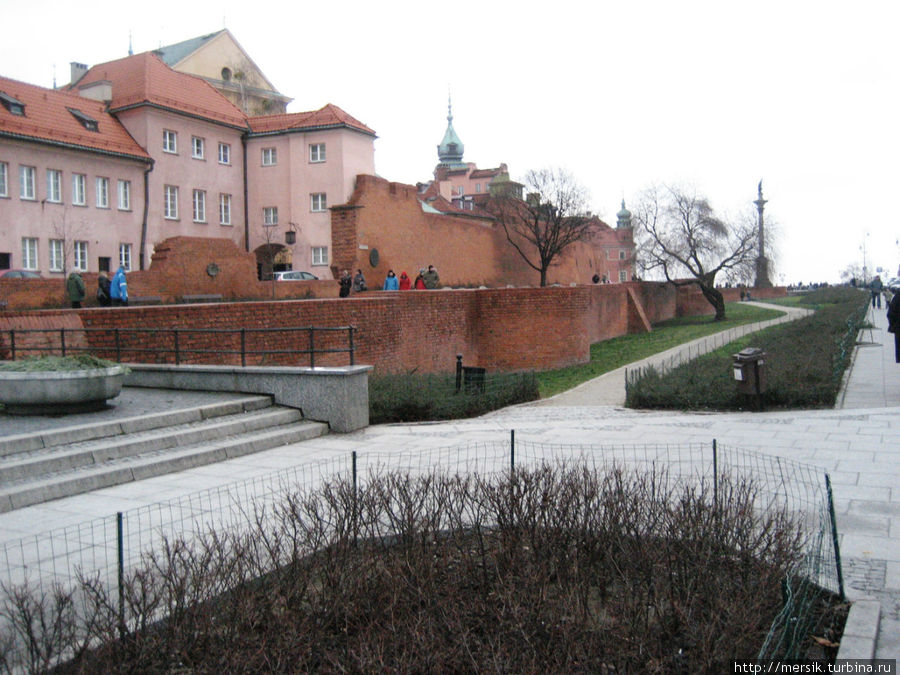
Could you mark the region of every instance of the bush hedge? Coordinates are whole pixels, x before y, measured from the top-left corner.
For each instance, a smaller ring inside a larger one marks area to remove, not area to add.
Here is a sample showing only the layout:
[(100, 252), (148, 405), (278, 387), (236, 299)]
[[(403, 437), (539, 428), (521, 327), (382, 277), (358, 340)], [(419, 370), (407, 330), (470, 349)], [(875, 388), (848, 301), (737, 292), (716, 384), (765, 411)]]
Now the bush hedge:
[[(801, 303), (817, 307), (815, 313), (801, 319), (769, 328), (731, 343), (722, 348), (665, 372), (650, 368), (628, 380), (626, 405), (633, 408), (664, 408), (688, 410), (739, 410), (763, 408), (814, 408), (833, 407), (858, 333), (864, 323), (869, 295), (850, 288), (829, 288), (811, 292)], [(766, 352), (767, 387), (759, 402), (754, 396), (738, 393), (732, 370), (733, 355), (749, 345)]]

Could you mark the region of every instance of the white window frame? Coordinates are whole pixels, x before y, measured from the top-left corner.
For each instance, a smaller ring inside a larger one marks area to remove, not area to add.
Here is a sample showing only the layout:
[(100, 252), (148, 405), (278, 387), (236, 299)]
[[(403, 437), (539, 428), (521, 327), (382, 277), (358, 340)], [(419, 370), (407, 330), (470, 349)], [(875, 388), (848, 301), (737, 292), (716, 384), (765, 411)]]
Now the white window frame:
[(117, 182), (117, 205), (119, 210), (127, 211), (131, 211), (131, 200), (130, 195), (131, 181), (120, 179)]
[(178, 220), (178, 186), (168, 185), (164, 185), (164, 218), (168, 220)]
[(223, 193), (219, 195), (219, 221), (220, 225), (232, 225), (231, 216), (232, 195)]
[(109, 209), (109, 178), (105, 177), (97, 177), (95, 182), (96, 188), (96, 193), (95, 198), (96, 204), (96, 208), (105, 209)]
[(25, 200), (34, 201), (36, 198), (35, 190), (36, 170), (33, 166), (20, 165), (20, 199)]
[(278, 224), (278, 207), (263, 207), (263, 224), (269, 226)]
[(72, 175), (72, 204), (76, 206), (86, 206), (86, 175), (84, 174), (76, 173)]
[(206, 191), (204, 190), (194, 189), (192, 193), (192, 209), (193, 221), (197, 223), (206, 223)]
[(22, 268), (28, 270), (33, 270), (35, 271), (39, 269), (38, 262), (38, 239), (34, 237), (22, 237)]
[(311, 249), (311, 265), (317, 266), (328, 265), (328, 246), (313, 246)]
[(4, 198), (8, 196), (8, 164), (5, 162), (0, 162), (0, 197)]
[(163, 142), (162, 147), (164, 152), (172, 154), (177, 154), (177, 132), (172, 130), (164, 129), (163, 132)]
[(627, 280), (627, 270), (621, 269), (623, 270), (619, 270), (618, 275), (620, 283), (621, 282), (626, 282)]
[(192, 158), (201, 160), (205, 159), (205, 141), (202, 137), (192, 136), (191, 141), (191, 154)]
[(88, 272), (88, 242), (75, 240), (73, 248), (73, 269), (80, 271)]
[(119, 265), (123, 267), (126, 272), (131, 271), (132, 249), (132, 244), (128, 243), (119, 243)]
[(46, 173), (47, 183), (47, 201), (54, 203), (62, 203), (62, 189), (61, 185), (62, 177), (62, 172), (59, 170), (51, 169), (47, 169)]
[(49, 270), (52, 272), (62, 272), (65, 268), (65, 242), (61, 239), (49, 239)]
[(270, 147), (268, 148), (262, 148), (261, 152), (262, 154), (262, 166), (273, 166), (277, 164), (277, 149), (274, 147)]
[(327, 210), (327, 198), (326, 193), (310, 193), (310, 212), (323, 212)]
[(309, 145), (309, 159), (310, 163), (322, 163), (326, 161), (326, 143), (315, 143)]
[(619, 250), (618, 254), (618, 258), (621, 262), (622, 261), (626, 260), (627, 255), (627, 251), (625, 250)]
[(218, 147), (218, 164), (229, 165), (231, 164), (231, 148), (230, 144), (219, 142)]

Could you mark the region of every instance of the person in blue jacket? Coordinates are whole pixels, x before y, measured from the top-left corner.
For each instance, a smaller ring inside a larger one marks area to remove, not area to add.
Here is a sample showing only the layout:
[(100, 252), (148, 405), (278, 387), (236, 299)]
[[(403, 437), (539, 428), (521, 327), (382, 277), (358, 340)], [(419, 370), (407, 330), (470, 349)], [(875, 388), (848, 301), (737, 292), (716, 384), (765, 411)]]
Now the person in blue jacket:
[(110, 282), (110, 296), (113, 306), (124, 306), (128, 304), (128, 295), (126, 274), (123, 266), (120, 266)]
[(399, 290), (399, 282), (392, 269), (388, 271), (383, 287), (383, 290)]

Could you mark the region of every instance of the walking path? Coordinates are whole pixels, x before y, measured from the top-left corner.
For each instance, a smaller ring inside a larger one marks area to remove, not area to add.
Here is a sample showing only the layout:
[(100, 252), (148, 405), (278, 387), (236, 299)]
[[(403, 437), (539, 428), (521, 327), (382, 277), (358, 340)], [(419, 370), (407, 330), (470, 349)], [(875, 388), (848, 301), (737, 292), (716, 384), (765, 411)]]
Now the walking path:
[[(860, 334), (862, 344), (855, 352), (838, 409), (826, 410), (725, 414), (633, 411), (619, 407), (624, 397), (624, 373), (606, 375), (550, 400), (508, 408), (476, 419), (427, 424), (377, 425), (349, 434), (336, 434), (211, 465), (0, 514), (0, 543), (59, 527), (254, 477), (316, 459), (343, 457), (350, 451), (404, 454), (473, 442), (500, 441), (514, 429), (518, 440), (549, 444), (629, 445), (707, 443), (713, 441), (817, 466), (830, 474), (833, 483), (847, 591), (852, 599), (874, 598), (881, 602), (881, 620), (876, 653), (877, 658), (900, 658), (900, 365), (893, 361), (893, 336), (887, 333), (884, 308), (870, 313), (873, 328)], [(157, 392), (159, 409), (180, 407), (178, 392)], [(38, 421), (9, 424), (11, 418), (0, 416), (0, 435), (24, 432), (19, 425)], [(148, 409), (156, 405), (144, 391), (138, 404)], [(129, 397), (125, 397), (120, 414), (128, 414)], [(698, 348), (684, 345), (681, 351)]]

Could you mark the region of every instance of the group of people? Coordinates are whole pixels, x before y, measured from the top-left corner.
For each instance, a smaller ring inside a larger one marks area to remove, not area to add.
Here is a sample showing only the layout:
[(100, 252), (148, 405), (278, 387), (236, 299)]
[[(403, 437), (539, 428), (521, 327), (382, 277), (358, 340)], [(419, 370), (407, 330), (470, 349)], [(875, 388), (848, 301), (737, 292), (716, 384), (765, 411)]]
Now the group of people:
[(439, 288), (440, 280), (437, 270), (430, 264), (427, 269), (423, 268), (419, 270), (417, 275), (413, 281), (403, 270), (398, 278), (393, 270), (389, 270), (382, 289), (390, 291), (397, 290), (401, 291), (408, 290), (430, 290)]
[[(433, 264), (419, 270), (418, 275), (412, 281), (404, 270), (398, 278), (393, 269), (389, 270), (381, 289), (386, 291), (407, 290), (424, 290), (440, 288), (440, 277)], [(357, 269), (356, 274), (352, 276), (348, 270), (343, 271), (339, 279), (339, 297), (348, 297), (351, 292), (358, 293), (368, 290), (366, 281), (361, 269)]]
[[(111, 280), (105, 272), (101, 271), (98, 277), (98, 288), (96, 294), (98, 302), (101, 306), (126, 306), (128, 302), (128, 295), (126, 273), (121, 265)], [(86, 295), (86, 288), (83, 278), (76, 270), (69, 274), (66, 284), (67, 292), (72, 308), (80, 308)]]

